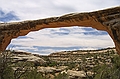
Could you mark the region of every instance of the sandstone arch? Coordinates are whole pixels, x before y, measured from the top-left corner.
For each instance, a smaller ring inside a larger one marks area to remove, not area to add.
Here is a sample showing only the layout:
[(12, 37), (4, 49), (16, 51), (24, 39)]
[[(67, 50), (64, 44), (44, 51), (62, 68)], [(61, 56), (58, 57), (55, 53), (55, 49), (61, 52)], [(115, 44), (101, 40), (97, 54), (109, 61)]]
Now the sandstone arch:
[(73, 13), (65, 15), (58, 17), (44, 18), (46, 19), (32, 20), (19, 22), (5, 23), (0, 23), (0, 51), (5, 50), (9, 43), (10, 43), (11, 39), (16, 38), (19, 36), (23, 36), (27, 34), (32, 31), (36, 31), (44, 28), (52, 28), (63, 27), (78, 26), (91, 27), (96, 29), (101, 30), (107, 31), (109, 35), (110, 35), (114, 42), (119, 55), (120, 55), (120, 6), (116, 7), (103, 10), (96, 11), (92, 12), (82, 13)]

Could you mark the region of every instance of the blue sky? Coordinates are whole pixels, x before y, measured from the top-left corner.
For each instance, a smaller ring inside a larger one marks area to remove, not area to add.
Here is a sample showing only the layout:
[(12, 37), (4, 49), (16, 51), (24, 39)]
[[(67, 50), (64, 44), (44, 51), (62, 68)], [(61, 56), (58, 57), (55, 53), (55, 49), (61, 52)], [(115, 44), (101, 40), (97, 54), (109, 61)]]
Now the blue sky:
[(13, 20), (13, 21), (16, 20), (20, 20), (19, 17), (16, 16), (14, 12), (15, 11), (4, 12), (0, 7), (0, 22), (7, 22)]
[[(74, 50), (85, 49), (96, 49), (110, 47), (114, 47), (113, 41), (107, 33), (103, 31), (99, 31), (95, 29), (89, 28), (80, 27), (76, 26), (72, 26), (74, 27), (55, 28), (49, 28), (34, 32), (30, 32), (28, 35), (20, 37), (17, 38), (12, 40), (11, 43), (8, 48), (11, 47), (9, 48), (14, 47), (11, 49), (25, 51), (35, 53), (43, 54), (47, 54), (58, 51)], [(7, 1), (9, 0), (4, 0), (0, 2), (0, 22), (22, 21), (27, 20), (31, 20), (44, 18), (56, 16), (60, 16), (68, 13), (79, 12), (89, 12), (107, 8), (118, 6), (120, 5), (120, 0), (23, 0), (25, 1), (17, 0), (13, 0)]]

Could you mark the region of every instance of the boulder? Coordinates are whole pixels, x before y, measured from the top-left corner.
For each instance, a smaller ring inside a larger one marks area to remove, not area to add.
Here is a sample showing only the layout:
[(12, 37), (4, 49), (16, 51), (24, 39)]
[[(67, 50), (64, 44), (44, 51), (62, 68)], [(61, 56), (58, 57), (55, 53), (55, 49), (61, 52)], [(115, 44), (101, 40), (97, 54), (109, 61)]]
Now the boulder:
[(70, 79), (81, 79), (86, 77), (86, 76), (84, 71), (78, 71), (68, 70), (67, 73), (69, 75)]

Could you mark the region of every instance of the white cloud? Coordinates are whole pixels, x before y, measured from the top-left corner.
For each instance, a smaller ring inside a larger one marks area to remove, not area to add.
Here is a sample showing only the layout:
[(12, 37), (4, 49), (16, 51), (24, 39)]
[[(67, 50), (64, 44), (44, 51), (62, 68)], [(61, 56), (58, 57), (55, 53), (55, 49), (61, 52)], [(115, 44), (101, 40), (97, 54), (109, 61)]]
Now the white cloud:
[(25, 1), (17, 0), (9, 0), (11, 1), (6, 0), (2, 0), (0, 3), (0, 7), (6, 10), (7, 11), (15, 11), (17, 15), (22, 19), (20, 20), (31, 19), (36, 19), (46, 17), (61, 15), (66, 13), (73, 12), (78, 12), (89, 11), (105, 8), (119, 5), (120, 3), (120, 1), (118, 0), (23, 0)]
[[(97, 35), (97, 36), (93, 34), (87, 35), (83, 34), (88, 31), (83, 30), (78, 27), (72, 27), (68, 28), (65, 28), (69, 30), (69, 34), (67, 35), (62, 34), (64, 35), (55, 34), (57, 33), (56, 32), (58, 32), (62, 33), (64, 31), (60, 31), (61, 28), (47, 29), (45, 29), (35, 32), (30, 33), (26, 36), (31, 38), (19, 39), (14, 39), (12, 40), (12, 44), (16, 45), (31, 46), (47, 46), (52, 47), (50, 46), (57, 47), (68, 47), (75, 46), (90, 47), (101, 47), (114, 46), (111, 39), (107, 34), (103, 35)], [(55, 31), (51, 31), (52, 30), (53, 30)], [(77, 32), (78, 34), (75, 33)], [(33, 38), (35, 39), (30, 39)], [(54, 34), (53, 32), (54, 32), (55, 32)]]

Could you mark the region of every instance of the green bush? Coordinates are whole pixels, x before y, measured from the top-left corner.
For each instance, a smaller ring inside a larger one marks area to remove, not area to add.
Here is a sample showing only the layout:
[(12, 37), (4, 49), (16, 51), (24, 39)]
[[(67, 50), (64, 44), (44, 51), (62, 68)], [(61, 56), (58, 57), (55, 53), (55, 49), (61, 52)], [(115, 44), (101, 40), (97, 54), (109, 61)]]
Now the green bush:
[(35, 69), (33, 70), (32, 70), (24, 74), (22, 78), (25, 79), (48, 79), (46, 78), (40, 73), (36, 71), (38, 70)]
[(117, 55), (115, 56), (110, 60), (112, 60), (111, 64), (104, 64), (99, 66), (97, 72), (96, 70), (97, 73), (94, 78), (95, 79), (120, 79), (120, 57)]
[(11, 59), (11, 55), (9, 51), (3, 51), (5, 52), (0, 52), (0, 79), (13, 79), (13, 70), (11, 66), (11, 62), (12, 64), (11, 60), (12, 61)]
[(55, 77), (54, 79), (68, 79), (68, 75), (65, 73), (60, 73), (56, 76)]

